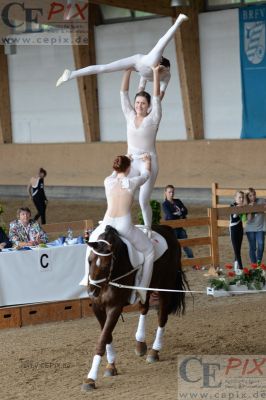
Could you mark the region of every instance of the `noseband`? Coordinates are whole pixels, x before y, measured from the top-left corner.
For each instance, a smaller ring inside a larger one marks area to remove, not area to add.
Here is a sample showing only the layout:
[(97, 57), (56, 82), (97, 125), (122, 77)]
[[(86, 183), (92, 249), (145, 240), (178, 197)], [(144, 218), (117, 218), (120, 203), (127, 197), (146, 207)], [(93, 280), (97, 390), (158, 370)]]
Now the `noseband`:
[[(107, 279), (108, 278), (104, 278), (97, 280), (92, 280), (89, 274), (89, 279), (88, 279), (90, 284), (98, 287), (100, 288), (102, 287), (98, 284), (105, 282)], [(104, 257), (112, 255), (113, 253), (112, 251), (108, 253), (101, 253), (97, 252), (94, 248), (92, 248), (92, 252), (95, 254), (99, 256), (103, 256)], [(99, 242), (101, 242), (106, 244), (111, 247), (111, 244), (107, 241), (103, 239), (100, 239), (96, 241)], [(110, 277), (113, 267), (113, 256), (112, 258), (112, 262), (111, 264), (109, 277)]]
[[(104, 254), (102, 253), (97, 252), (93, 247), (92, 249), (93, 253), (100, 256), (109, 256), (113, 254), (113, 252), (105, 253)], [(97, 242), (102, 242), (110, 246), (111, 248), (111, 244), (107, 241), (102, 239), (98, 239), (100, 240), (97, 240)]]

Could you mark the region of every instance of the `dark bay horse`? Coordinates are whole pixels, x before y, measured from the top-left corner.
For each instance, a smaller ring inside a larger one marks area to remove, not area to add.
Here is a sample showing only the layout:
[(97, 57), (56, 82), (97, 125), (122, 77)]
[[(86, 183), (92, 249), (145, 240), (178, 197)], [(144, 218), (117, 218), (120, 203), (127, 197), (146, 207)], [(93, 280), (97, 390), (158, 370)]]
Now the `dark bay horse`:
[[(134, 286), (136, 270), (134, 271), (129, 259), (127, 247), (120, 238), (117, 231), (112, 226), (107, 226), (104, 233), (100, 235), (97, 241), (88, 243), (92, 250), (89, 257), (89, 290), (93, 301), (92, 308), (101, 326), (101, 333), (98, 340), (92, 366), (82, 386), (82, 390), (87, 391), (95, 388), (95, 383), (102, 356), (107, 352), (107, 365), (104, 376), (112, 376), (117, 374), (115, 363), (115, 352), (112, 342), (112, 333), (121, 314), (124, 306), (129, 304), (131, 290), (111, 285), (114, 282), (124, 285)], [(188, 286), (186, 279), (181, 267), (181, 248), (171, 227), (161, 225), (157, 225), (152, 228), (166, 239), (168, 248), (165, 252), (154, 264), (153, 273), (150, 287), (160, 289), (185, 290)], [(161, 291), (159, 295), (158, 326), (155, 339), (152, 348), (147, 357), (147, 361), (151, 363), (159, 360), (158, 354), (162, 347), (163, 332), (170, 313), (179, 314), (185, 312), (185, 292), (173, 292)], [(147, 350), (145, 339), (145, 321), (149, 308), (150, 291), (148, 291), (145, 304), (138, 303), (141, 313), (136, 334), (136, 354), (142, 356), (146, 354)]]

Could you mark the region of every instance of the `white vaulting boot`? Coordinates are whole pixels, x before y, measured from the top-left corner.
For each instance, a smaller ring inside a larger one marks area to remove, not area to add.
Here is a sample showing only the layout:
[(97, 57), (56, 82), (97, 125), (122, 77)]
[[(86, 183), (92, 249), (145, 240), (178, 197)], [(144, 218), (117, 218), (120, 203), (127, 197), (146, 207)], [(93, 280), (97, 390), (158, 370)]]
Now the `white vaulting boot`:
[(63, 83), (69, 80), (70, 79), (71, 71), (67, 69), (63, 72), (63, 73), (61, 77), (58, 80), (56, 84), (56, 87), (60, 86)]
[(180, 23), (184, 21), (187, 21), (189, 19), (186, 15), (181, 13), (182, 14), (179, 14), (178, 18), (177, 18), (179, 22)]

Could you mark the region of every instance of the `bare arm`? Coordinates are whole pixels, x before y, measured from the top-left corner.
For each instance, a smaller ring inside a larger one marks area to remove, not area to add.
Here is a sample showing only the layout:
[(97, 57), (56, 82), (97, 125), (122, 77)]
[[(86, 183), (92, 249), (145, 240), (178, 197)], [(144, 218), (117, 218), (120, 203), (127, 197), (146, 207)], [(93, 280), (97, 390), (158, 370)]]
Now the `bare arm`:
[(32, 193), (31, 192), (32, 184), (31, 179), (29, 183), (27, 186), (27, 191), (29, 195), (30, 199), (32, 199)]
[(130, 77), (131, 75), (132, 70), (128, 69), (130, 70), (126, 70), (123, 75), (121, 86), (121, 91), (124, 92), (129, 90)]

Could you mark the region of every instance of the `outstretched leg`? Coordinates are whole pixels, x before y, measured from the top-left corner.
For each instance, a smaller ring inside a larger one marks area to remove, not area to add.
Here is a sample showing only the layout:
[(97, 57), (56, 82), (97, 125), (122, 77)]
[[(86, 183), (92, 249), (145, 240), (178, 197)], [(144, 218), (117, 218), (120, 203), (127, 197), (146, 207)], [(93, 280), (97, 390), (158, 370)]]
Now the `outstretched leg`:
[(119, 71), (126, 70), (130, 68), (135, 68), (139, 61), (142, 56), (142, 55), (138, 54), (115, 61), (108, 64), (96, 65), (92, 65), (75, 71), (71, 71), (67, 69), (63, 72), (62, 76), (58, 80), (56, 86), (58, 86), (67, 81), (81, 76), (97, 74), (114, 72)]
[(144, 56), (142, 60), (146, 65), (150, 66), (154, 66), (158, 64), (159, 63), (162, 56), (165, 48), (173, 37), (175, 33), (178, 28), (184, 21), (188, 20), (187, 16), (183, 14), (180, 14), (173, 25), (171, 27), (165, 34), (156, 44), (153, 48), (148, 54)]

